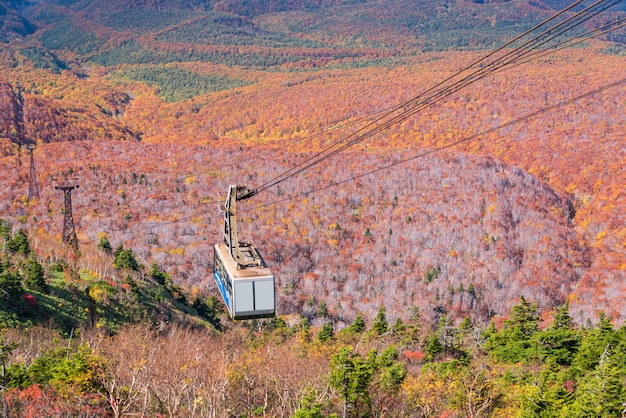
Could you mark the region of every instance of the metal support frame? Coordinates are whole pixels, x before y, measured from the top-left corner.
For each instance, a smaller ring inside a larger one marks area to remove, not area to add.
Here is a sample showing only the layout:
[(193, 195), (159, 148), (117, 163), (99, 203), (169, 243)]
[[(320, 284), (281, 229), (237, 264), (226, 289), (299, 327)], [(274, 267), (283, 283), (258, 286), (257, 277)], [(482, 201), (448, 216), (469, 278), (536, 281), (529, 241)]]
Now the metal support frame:
[(27, 148), (30, 153), (30, 171), (29, 182), (28, 203), (32, 199), (40, 197), (39, 187), (36, 172), (34, 158), (34, 154), (33, 152), (35, 148), (31, 143)]
[(238, 268), (255, 267), (259, 267), (263, 266), (263, 261), (258, 253), (252, 243), (240, 242), (238, 238), (238, 234), (236, 216), (236, 202), (246, 199), (254, 195), (254, 192), (244, 186), (232, 185), (229, 188), (228, 195), (224, 204), (219, 206), (219, 210), (223, 213), (224, 219), (224, 241), (228, 248), (231, 255), (236, 263)]
[(55, 186), (55, 189), (64, 191), (64, 207), (65, 211), (64, 215), (63, 232), (62, 241), (74, 249), (74, 251), (78, 252), (78, 244), (72, 212), (71, 191), (80, 187), (77, 185), (65, 185), (61, 186)]

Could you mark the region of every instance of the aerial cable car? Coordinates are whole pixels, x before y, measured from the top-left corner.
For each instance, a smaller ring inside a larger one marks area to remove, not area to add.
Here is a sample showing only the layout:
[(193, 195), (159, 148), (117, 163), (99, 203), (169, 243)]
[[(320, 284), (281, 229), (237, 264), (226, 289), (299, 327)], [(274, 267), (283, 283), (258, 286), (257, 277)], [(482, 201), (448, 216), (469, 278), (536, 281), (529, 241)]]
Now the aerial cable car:
[(265, 318), (275, 316), (275, 291), (274, 276), (265, 263), (259, 252), (252, 243), (240, 242), (238, 238), (236, 218), (236, 202), (252, 197), (257, 193), (243, 186), (231, 185), (224, 205), (218, 205), (224, 217), (224, 227), (223, 242), (215, 244), (214, 251), (214, 277), (224, 302), (232, 319), (244, 319)]

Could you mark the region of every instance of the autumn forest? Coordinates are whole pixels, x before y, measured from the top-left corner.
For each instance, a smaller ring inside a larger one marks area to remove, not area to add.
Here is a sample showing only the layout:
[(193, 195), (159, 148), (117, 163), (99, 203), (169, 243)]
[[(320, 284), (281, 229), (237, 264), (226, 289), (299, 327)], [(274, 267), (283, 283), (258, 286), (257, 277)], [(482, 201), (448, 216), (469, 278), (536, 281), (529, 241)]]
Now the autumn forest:
[[(2, 363), (1, 416), (394, 417), (622, 417), (626, 399), (626, 289), (626, 71), (626, 5), (622, 2), (567, 2), (559, 0), (293, 0), (113, 0), (0, 0), (0, 359)], [(218, 209), (232, 183), (262, 191), (238, 206), (239, 235), (257, 246), (276, 279), (276, 318), (231, 321), (213, 279), (213, 245), (222, 239), (223, 219)], [(557, 47), (560, 37), (540, 41), (522, 57), (515, 37), (534, 36), (543, 21), (570, 22), (591, 8), (594, 14), (563, 32), (574, 40)], [(63, 189), (71, 188), (71, 218), (76, 234), (75, 245), (67, 241), (68, 201)]]

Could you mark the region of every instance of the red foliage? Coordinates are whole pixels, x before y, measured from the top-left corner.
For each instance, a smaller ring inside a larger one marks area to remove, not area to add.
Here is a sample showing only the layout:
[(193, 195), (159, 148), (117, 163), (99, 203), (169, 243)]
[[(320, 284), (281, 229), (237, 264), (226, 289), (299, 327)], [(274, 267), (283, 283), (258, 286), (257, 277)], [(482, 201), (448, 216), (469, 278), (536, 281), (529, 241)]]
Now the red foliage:
[(35, 308), (38, 304), (36, 297), (30, 294), (24, 294), (22, 297), (27, 303), (31, 308)]
[(409, 350), (405, 350), (403, 353), (403, 357), (407, 360), (414, 361), (418, 361), (416, 362), (422, 361), (425, 357), (425, 353), (421, 350), (413, 351)]
[(569, 393), (573, 393), (575, 391), (576, 387), (575, 381), (571, 380), (567, 380), (563, 385), (564, 389)]
[(76, 396), (61, 396), (55, 392), (53, 388), (42, 388), (37, 383), (22, 390), (18, 389), (12, 389), (4, 393), (5, 402), (10, 416), (19, 416), (25, 418), (38, 418), (44, 416), (94, 416), (107, 417), (112, 415), (101, 395), (84, 393)]

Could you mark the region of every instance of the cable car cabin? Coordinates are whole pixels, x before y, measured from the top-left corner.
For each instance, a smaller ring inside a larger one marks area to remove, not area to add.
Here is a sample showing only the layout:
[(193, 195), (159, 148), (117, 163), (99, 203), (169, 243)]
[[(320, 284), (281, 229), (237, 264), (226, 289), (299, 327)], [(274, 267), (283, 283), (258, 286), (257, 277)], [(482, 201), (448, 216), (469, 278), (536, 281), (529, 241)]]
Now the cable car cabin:
[[(259, 266), (239, 267), (231, 255), (228, 246), (223, 243), (217, 243), (214, 248), (214, 276), (225, 304), (232, 319), (250, 319), (271, 317), (275, 316), (275, 296), (274, 277), (271, 271), (261, 262)], [(251, 244), (247, 244), (247, 250), (259, 254)]]

